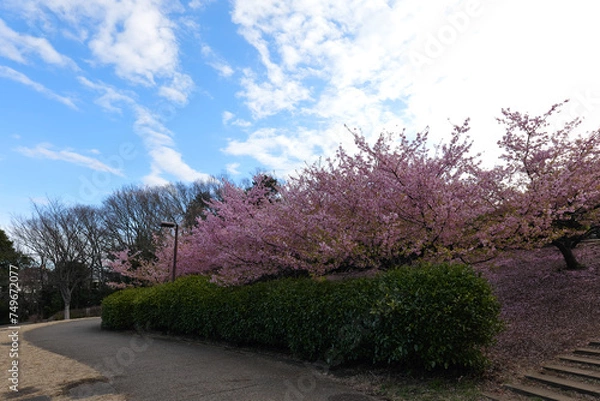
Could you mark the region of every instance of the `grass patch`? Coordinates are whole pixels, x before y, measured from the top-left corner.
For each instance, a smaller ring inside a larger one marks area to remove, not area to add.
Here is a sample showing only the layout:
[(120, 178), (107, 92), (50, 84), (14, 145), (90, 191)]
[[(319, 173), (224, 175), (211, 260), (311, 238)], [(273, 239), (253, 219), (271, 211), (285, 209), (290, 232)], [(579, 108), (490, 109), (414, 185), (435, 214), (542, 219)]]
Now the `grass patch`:
[(330, 375), (335, 380), (368, 394), (375, 395), (389, 401), (478, 401), (483, 399), (481, 393), (487, 380), (484, 376), (472, 374), (464, 376), (460, 376), (455, 372), (450, 373), (446, 371), (440, 372), (407, 373), (398, 369), (383, 368), (377, 369), (370, 369), (366, 367), (355, 367), (331, 371)]
[(447, 379), (439, 378), (416, 380), (418, 379), (403, 378), (398, 380), (391, 381), (383, 385), (381, 389), (383, 394), (395, 401), (405, 400), (418, 401), (476, 401), (481, 399), (479, 386), (477, 382), (470, 380), (465, 380), (459, 381)]

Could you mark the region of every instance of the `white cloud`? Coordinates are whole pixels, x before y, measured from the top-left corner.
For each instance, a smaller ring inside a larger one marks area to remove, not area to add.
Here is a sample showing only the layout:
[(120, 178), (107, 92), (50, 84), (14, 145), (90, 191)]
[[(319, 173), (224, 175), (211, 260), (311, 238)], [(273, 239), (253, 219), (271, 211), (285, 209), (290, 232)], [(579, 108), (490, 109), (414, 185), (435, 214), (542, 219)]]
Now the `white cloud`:
[(231, 140), (223, 151), (227, 154), (238, 156), (251, 156), (265, 166), (282, 174), (291, 174), (305, 166), (305, 163), (315, 161), (315, 155), (322, 153), (324, 149), (328, 151), (333, 150), (337, 145), (332, 139), (336, 135), (323, 136), (323, 133), (309, 130), (302, 130), (296, 133), (291, 133), (280, 129), (264, 128), (253, 132), (245, 141)]
[(270, 116), (285, 110), (292, 111), (299, 102), (310, 99), (310, 93), (309, 89), (302, 86), (299, 82), (291, 80), (277, 85), (270, 82), (256, 82), (256, 78), (247, 70), (244, 77), (241, 82), (244, 90), (238, 94), (246, 99), (248, 106), (255, 118), (262, 118)]
[[(512, 1), (492, 6), (484, 5), (480, 19), (472, 21), (473, 27), (449, 45), (432, 65), (423, 69), (415, 78), (408, 105), (407, 113), (418, 126), (430, 125), (434, 128), (448, 127), (447, 116), (457, 123), (468, 116), (472, 117), (473, 134), (477, 149), (495, 155), (488, 149), (493, 148), (501, 133), (501, 127), (496, 124), (494, 118), (500, 115), (500, 109), (505, 107), (535, 113), (543, 113), (554, 103), (570, 98), (577, 99), (595, 92), (589, 99), (585, 108), (582, 104), (572, 116), (582, 115), (587, 118), (589, 126), (600, 126), (600, 80), (596, 73), (600, 67), (600, 61), (590, 50), (595, 38), (600, 35), (600, 28), (594, 23), (593, 8), (587, 2), (525, 4)], [(568, 26), (568, 29), (557, 29), (557, 26)], [(544, 14), (538, 13), (543, 6)]]
[(5, 22), (0, 17), (0, 55), (13, 61), (24, 64), (28, 64), (27, 55), (34, 54), (41, 58), (46, 63), (77, 70), (78, 68), (75, 62), (70, 58), (59, 53), (50, 43), (47, 39), (18, 33), (7, 26)]
[(196, 171), (183, 161), (181, 153), (172, 148), (165, 146), (155, 146), (148, 150), (152, 159), (152, 173), (144, 178), (147, 183), (155, 182), (163, 173), (168, 173), (180, 180), (189, 181), (203, 180), (205, 181), (210, 179), (210, 175)]
[[(581, 99), (570, 103), (568, 112), (574, 117), (583, 113), (590, 127), (600, 126), (600, 59), (595, 56), (596, 38), (600, 36), (600, 27), (596, 24), (597, 6), (585, 0), (562, 3), (475, 0), (387, 1), (358, 0), (317, 2), (312, 0), (299, 0), (286, 2), (237, 0), (231, 16), (243, 37), (255, 48), (261, 64), (260, 68), (246, 69), (240, 83), (242, 87), (240, 94), (255, 118), (264, 118), (268, 127), (250, 134), (246, 140), (230, 141), (227, 153), (249, 155), (271, 167), (289, 168), (295, 159), (320, 152), (321, 146), (303, 144), (308, 132), (318, 131), (324, 143), (339, 141), (340, 128), (344, 123), (361, 128), (371, 138), (385, 128), (399, 130), (405, 126), (413, 132), (430, 126), (434, 143), (449, 135), (453, 123), (459, 124), (467, 117), (471, 117), (472, 135), (476, 142), (476, 150), (486, 150), (490, 156), (502, 132), (495, 120), (503, 107), (539, 113), (565, 98)], [(311, 118), (316, 122), (304, 128), (292, 129), (290, 124), (297, 116)], [(296, 151), (289, 143), (298, 144)]]
[(79, 76), (77, 79), (83, 86), (101, 93), (103, 94), (94, 101), (106, 111), (120, 113), (121, 115), (122, 111), (121, 106), (119, 106), (120, 103), (130, 106), (137, 104), (134, 99), (135, 95), (133, 92), (129, 92), (122, 90), (118, 90), (113, 87), (100, 83), (95, 83), (84, 77)]
[(28, 157), (63, 161), (85, 167), (93, 170), (105, 172), (120, 176), (124, 176), (123, 172), (119, 169), (113, 168), (96, 158), (83, 155), (68, 149), (62, 150), (53, 150), (51, 144), (45, 143), (41, 143), (33, 148), (23, 147), (16, 148), (16, 151)]
[(173, 24), (163, 13), (155, 2), (129, 1), (127, 2), (114, 2), (104, 9), (103, 19), (89, 43), (90, 48), (98, 61), (102, 63), (114, 65), (117, 74), (125, 79), (149, 85), (155, 85), (155, 76), (171, 75), (176, 70), (178, 62), (178, 49)]
[(202, 45), (201, 52), (204, 57), (207, 61), (207, 64), (216, 70), (221, 76), (225, 77), (229, 77), (233, 75), (235, 70), (231, 67), (228, 63), (215, 53), (211, 47), (207, 45)]
[(192, 79), (189, 75), (180, 73), (174, 73), (172, 81), (169, 85), (162, 85), (159, 91), (159, 94), (169, 100), (181, 106), (185, 105), (187, 103), (188, 97), (194, 87), (194, 83)]
[(24, 74), (6, 66), (0, 66), (0, 77), (9, 79), (20, 83), (29, 87), (51, 99), (62, 103), (75, 110), (78, 109), (73, 100), (67, 97), (62, 96), (57, 94), (43, 85), (39, 83), (32, 80)]
[(179, 104), (185, 104), (193, 86), (192, 78), (182, 72), (179, 59), (180, 51), (177, 36), (178, 25), (170, 18), (171, 14), (183, 12), (184, 8), (179, 3), (166, 0), (56, 0), (50, 2), (44, 0), (31, 0), (23, 4), (15, 2), (12, 4), (32, 18), (40, 20), (47, 30), (61, 30), (66, 37), (74, 38), (87, 44), (92, 57), (89, 61), (92, 65), (105, 65), (112, 66), (116, 75), (130, 83), (150, 87), (157, 87), (160, 95)]
[(235, 118), (235, 114), (232, 113), (228, 111), (224, 111), (222, 114), (222, 121), (223, 125), (231, 125), (244, 128), (251, 127), (252, 123), (243, 119), (237, 118)]
[[(328, 0), (324, 1), (308, 0), (232, 0), (231, 17), (243, 38), (255, 49), (257, 59), (241, 66), (240, 59), (231, 64), (220, 56), (220, 49), (201, 44), (200, 50), (206, 62), (230, 82), (239, 84), (238, 94), (260, 129), (247, 130), (248, 137), (231, 140), (224, 151), (229, 155), (252, 156), (269, 168), (289, 171), (321, 154), (329, 155), (337, 144), (349, 142), (343, 124), (360, 128), (371, 138), (385, 128), (392, 130), (407, 126), (410, 132), (430, 126), (434, 142), (448, 135), (452, 125), (470, 116), (477, 150), (492, 150), (501, 133), (495, 119), (502, 107), (542, 113), (553, 103), (571, 97), (567, 112), (571, 116), (585, 115), (589, 127), (600, 125), (600, 59), (594, 54), (600, 29), (595, 20), (598, 6), (587, 0), (574, 0), (568, 3), (506, 0)], [(180, 67), (181, 48), (176, 35), (194, 25), (188, 18), (186, 28), (175, 23), (174, 15), (183, 10), (164, 0), (30, 0), (26, 2), (14, 0), (33, 15), (54, 16), (44, 23), (75, 31), (73, 35), (89, 46), (92, 65), (108, 66), (128, 83), (150, 87), (172, 105), (186, 105), (195, 85), (189, 74)], [(144, 141), (153, 160), (148, 180), (160, 180), (163, 173), (192, 177), (199, 173), (190, 168), (176, 149), (172, 134), (156, 113), (141, 105), (142, 95), (94, 83), (81, 77), (80, 83), (99, 92), (96, 102), (107, 111), (134, 114), (135, 130)], [(0, 45), (0, 54), (18, 63), (34, 56), (61, 65), (49, 42), (29, 40), (2, 24), (0, 37), (10, 38)], [(6, 66), (0, 72), (6, 78), (21, 82), (66, 104), (74, 101), (57, 95)], [(221, 116), (224, 126), (248, 128), (253, 124), (226, 110)], [(207, 0), (182, 1), (188, 10), (205, 8)]]
[(247, 128), (253, 125), (252, 124), (250, 121), (249, 121), (242, 119), (236, 119), (232, 121), (231, 124), (232, 125), (243, 128)]
[(85, 86), (101, 94), (97, 101), (107, 111), (122, 113), (123, 108), (127, 108), (135, 116), (134, 130), (142, 139), (151, 159), (151, 172), (143, 179), (147, 184), (154, 185), (163, 184), (167, 182), (163, 175), (168, 174), (174, 176), (176, 180), (191, 181), (199, 179), (208, 179), (209, 175), (197, 171), (184, 162), (181, 153), (175, 150), (174, 135), (159, 119), (153, 112), (139, 104), (129, 93), (118, 90), (103, 83), (92, 82), (83, 77), (79, 77), (79, 81)]
[(239, 175), (240, 173), (239, 169), (240, 165), (240, 163), (230, 163), (226, 165), (226, 170), (229, 174), (234, 175)]
[(206, 7), (208, 5), (214, 2), (216, 0), (193, 0), (188, 3), (188, 6), (193, 9), (202, 9)]
[(223, 125), (227, 125), (235, 116), (236, 115), (228, 111), (224, 111), (222, 114), (222, 119)]

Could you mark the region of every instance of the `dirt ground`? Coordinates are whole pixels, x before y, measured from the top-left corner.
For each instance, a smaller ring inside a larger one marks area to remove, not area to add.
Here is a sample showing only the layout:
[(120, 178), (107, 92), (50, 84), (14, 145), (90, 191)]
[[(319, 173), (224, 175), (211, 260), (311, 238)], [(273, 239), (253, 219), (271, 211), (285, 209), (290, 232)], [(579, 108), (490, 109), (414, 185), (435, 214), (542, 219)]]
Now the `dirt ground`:
[[(14, 332), (6, 326), (0, 328), (0, 370), (3, 376), (0, 398), (8, 400), (66, 401), (85, 397), (85, 401), (125, 401), (126, 397), (116, 394), (108, 394), (86, 397), (94, 391), (94, 386), (105, 386), (100, 388), (106, 390), (110, 386), (99, 372), (85, 365), (57, 354), (49, 352), (34, 346), (23, 339), (23, 333), (42, 326), (54, 324), (61, 324), (62, 322), (43, 323), (22, 325), (18, 331), (18, 358), (14, 354), (12, 338), (8, 337)], [(12, 373), (8, 371), (12, 366), (13, 361), (18, 361), (18, 391), (10, 390)]]

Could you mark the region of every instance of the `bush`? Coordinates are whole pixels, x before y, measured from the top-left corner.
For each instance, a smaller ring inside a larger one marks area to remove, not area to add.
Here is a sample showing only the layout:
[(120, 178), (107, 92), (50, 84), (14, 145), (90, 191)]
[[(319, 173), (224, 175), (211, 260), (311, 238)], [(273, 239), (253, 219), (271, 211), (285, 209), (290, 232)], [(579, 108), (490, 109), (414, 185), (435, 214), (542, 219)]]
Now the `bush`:
[(429, 369), (454, 366), (478, 368), (484, 360), (480, 347), (492, 344), (495, 336), (502, 330), (503, 324), (499, 319), (500, 307), (487, 281), (467, 266), (442, 264), (440, 265), (422, 265), (417, 268), (406, 267), (392, 271), (381, 277), (380, 288), (382, 292), (373, 309), (378, 319), (375, 328), (375, 360), (389, 362), (407, 362), (411, 365), (423, 366)]
[(490, 344), (502, 327), (499, 317), (500, 308), (487, 282), (470, 268), (462, 265), (423, 265), (416, 267), (404, 267), (381, 274), (375, 277), (333, 281), (306, 278), (269, 281), (241, 287), (218, 287), (205, 277), (195, 276), (180, 278), (176, 282), (149, 288), (123, 290), (104, 299), (102, 311), (103, 327), (114, 329), (138, 328), (193, 335), (240, 344), (255, 344), (286, 349), (301, 358), (312, 360), (322, 359), (332, 365), (359, 360), (428, 368), (478, 367), (483, 360), (481, 349)]
[(105, 298), (102, 303), (102, 320), (101, 327), (116, 330), (133, 329), (135, 323), (134, 316), (134, 310), (136, 298), (143, 295), (148, 289), (144, 288), (138, 288), (136, 289), (127, 289), (116, 292)]

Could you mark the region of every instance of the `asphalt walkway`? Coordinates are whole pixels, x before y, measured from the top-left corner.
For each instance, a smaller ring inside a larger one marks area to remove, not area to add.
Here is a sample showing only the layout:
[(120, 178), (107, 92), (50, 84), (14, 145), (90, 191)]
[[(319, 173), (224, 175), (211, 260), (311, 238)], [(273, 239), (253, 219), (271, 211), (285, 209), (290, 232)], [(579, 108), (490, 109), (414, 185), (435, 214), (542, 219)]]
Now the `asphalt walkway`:
[(228, 348), (196, 342), (176, 341), (128, 333), (100, 330), (100, 318), (71, 321), (34, 329), (25, 333), (25, 339), (36, 346), (65, 356), (95, 368), (107, 378), (107, 383), (91, 383), (81, 386), (73, 395), (80, 400), (93, 395), (113, 392), (126, 395), (127, 399), (133, 401), (180, 401), (187, 400), (220, 401), (370, 401), (377, 399), (363, 395), (330, 379), (324, 373), (327, 368), (312, 364), (306, 364), (280, 357), (258, 354), (234, 348)]

